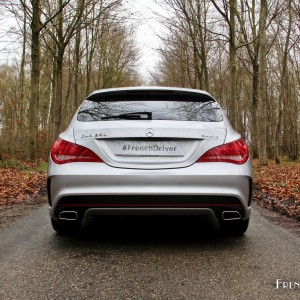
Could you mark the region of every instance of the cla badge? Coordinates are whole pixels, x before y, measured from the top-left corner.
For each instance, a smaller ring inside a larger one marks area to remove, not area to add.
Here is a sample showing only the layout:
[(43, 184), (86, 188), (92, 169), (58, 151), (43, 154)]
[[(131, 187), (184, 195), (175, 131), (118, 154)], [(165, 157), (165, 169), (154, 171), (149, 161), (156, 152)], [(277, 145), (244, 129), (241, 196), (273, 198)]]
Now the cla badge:
[(148, 128), (147, 130), (146, 128), (145, 134), (147, 137), (151, 137), (154, 136), (154, 130), (152, 128)]

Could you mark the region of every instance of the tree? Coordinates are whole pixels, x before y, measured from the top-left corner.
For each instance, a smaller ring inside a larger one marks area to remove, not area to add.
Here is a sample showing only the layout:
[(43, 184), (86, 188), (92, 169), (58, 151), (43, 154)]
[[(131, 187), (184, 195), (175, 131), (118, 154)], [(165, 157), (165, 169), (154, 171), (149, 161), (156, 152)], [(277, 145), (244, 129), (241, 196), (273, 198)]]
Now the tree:
[(251, 123), (250, 127), (251, 135), (251, 141), (252, 155), (254, 158), (258, 158), (257, 141), (257, 133), (258, 95), (259, 73), (259, 43), (256, 10), (257, 5), (255, 0), (251, 2), (251, 7), (248, 1), (240, 0), (240, 10), (246, 13), (236, 14), (238, 19), (241, 30), (243, 41), (243, 47), (245, 47), (249, 58), (250, 58), (252, 70), (251, 69), (252, 81), (252, 91), (251, 114)]
[[(42, 12), (40, 0), (32, 0), (30, 8), (25, 0), (21, 0), (20, 2), (25, 13), (27, 14), (30, 21), (31, 35), (31, 77), (30, 90), (29, 113), (29, 121), (28, 152), (27, 154), (30, 161), (34, 161), (36, 157), (37, 138), (38, 126), (38, 111), (39, 99), (40, 77), (40, 35), (42, 30), (46, 27), (48, 23), (52, 20), (59, 14), (59, 10), (53, 13), (47, 18), (42, 22), (41, 18)], [(18, 17), (18, 11), (14, 10), (16, 16)], [(65, 6), (67, 2), (63, 2), (62, 7)]]
[(267, 90), (267, 63), (266, 59), (267, 51), (267, 42), (266, 37), (268, 4), (266, 0), (261, 0), (261, 6), (259, 26), (259, 40), (260, 46), (259, 61), (260, 65), (259, 72), (259, 101), (258, 105), (259, 109), (259, 125), (257, 129), (258, 143), (258, 152), (260, 165), (268, 165), (267, 154), (267, 130), (266, 126), (267, 122), (267, 97), (268, 99)]
[(36, 149), (38, 125), (38, 115), (39, 93), (39, 83), (40, 61), (40, 41), (39, 41), (41, 29), (40, 21), (41, 15), (40, 0), (32, 0), (32, 7), (31, 30), (31, 84), (30, 91), (29, 114), (29, 129), (28, 152), (28, 158), (30, 161), (34, 161), (36, 156)]
[(274, 159), (277, 164), (281, 163), (280, 162), (279, 153), (279, 143), (281, 128), (282, 121), (283, 103), (284, 99), (289, 98), (288, 92), (288, 88), (289, 84), (288, 79), (288, 56), (290, 49), (290, 40), (292, 21), (292, 1), (288, 0), (288, 23), (286, 37), (284, 45), (283, 53), (281, 61), (280, 82), (280, 93), (278, 101), (278, 114), (277, 123), (275, 128), (274, 141)]
[(229, 32), (229, 40), (230, 74), (230, 99), (229, 118), (234, 128), (238, 127), (237, 126), (236, 110), (237, 102), (236, 90), (237, 80), (236, 73), (237, 75), (237, 57), (236, 52), (237, 48), (236, 43), (236, 23), (235, 19), (236, 13), (236, 7), (237, 5), (236, 0), (229, 0), (229, 3), (223, 1), (223, 9), (219, 6), (215, 0), (211, 0), (213, 4), (217, 10), (224, 19), (228, 26)]

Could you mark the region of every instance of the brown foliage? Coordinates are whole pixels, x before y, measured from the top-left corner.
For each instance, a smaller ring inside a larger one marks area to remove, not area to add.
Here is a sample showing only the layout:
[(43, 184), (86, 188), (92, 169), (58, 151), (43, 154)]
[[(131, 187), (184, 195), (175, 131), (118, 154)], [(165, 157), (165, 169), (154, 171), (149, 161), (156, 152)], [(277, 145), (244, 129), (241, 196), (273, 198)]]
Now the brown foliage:
[(283, 214), (300, 220), (300, 163), (293, 163), (277, 165), (272, 161), (269, 161), (268, 166), (259, 167), (258, 161), (253, 161), (254, 173), (254, 181), (255, 183), (254, 198), (259, 203)]
[(25, 201), (30, 198), (34, 197), (45, 191), (46, 181), (45, 175), (34, 171), (25, 171), (14, 169), (8, 169), (0, 168), (0, 205), (9, 205)]

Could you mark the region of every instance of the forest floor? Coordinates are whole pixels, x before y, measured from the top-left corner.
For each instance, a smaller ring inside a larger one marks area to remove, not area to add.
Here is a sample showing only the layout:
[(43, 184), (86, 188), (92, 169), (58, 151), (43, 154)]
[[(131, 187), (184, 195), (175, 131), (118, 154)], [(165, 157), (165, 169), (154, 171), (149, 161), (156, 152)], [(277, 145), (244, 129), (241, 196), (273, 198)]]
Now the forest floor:
[[(269, 161), (269, 165), (261, 168), (255, 159), (253, 163), (254, 179), (254, 183), (253, 200), (259, 207), (266, 208), (290, 219), (300, 222), (300, 162), (284, 162), (277, 166), (273, 161)], [(0, 162), (0, 212), (18, 205), (22, 203), (22, 210), (26, 210), (46, 202), (46, 175), (47, 163), (41, 161), (37, 163), (28, 163), (13, 159), (2, 159)]]
[(254, 177), (253, 175), (254, 183), (254, 187), (253, 198), (256, 203), (262, 206), (294, 219), (300, 222), (300, 163), (292, 162), (283, 162), (278, 165), (271, 161), (269, 161), (268, 166), (260, 167), (258, 161), (254, 160), (253, 165)]

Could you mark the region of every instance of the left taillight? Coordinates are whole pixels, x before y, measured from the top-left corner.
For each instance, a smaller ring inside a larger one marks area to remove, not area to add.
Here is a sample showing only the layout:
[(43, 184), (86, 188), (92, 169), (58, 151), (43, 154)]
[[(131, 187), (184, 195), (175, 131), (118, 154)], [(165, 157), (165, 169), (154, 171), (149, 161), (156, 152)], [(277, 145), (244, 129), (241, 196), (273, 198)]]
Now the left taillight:
[(64, 140), (59, 138), (55, 142), (51, 150), (51, 157), (54, 162), (58, 164), (62, 164), (74, 162), (102, 162), (102, 161), (99, 156), (97, 156), (94, 152), (87, 148)]
[(226, 162), (236, 164), (243, 164), (248, 160), (249, 156), (249, 151), (247, 146), (244, 140), (240, 139), (235, 141), (218, 146), (209, 150), (200, 157), (197, 162)]

